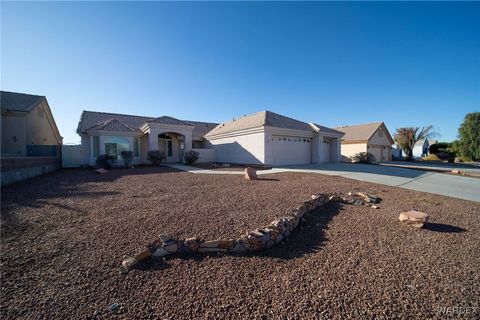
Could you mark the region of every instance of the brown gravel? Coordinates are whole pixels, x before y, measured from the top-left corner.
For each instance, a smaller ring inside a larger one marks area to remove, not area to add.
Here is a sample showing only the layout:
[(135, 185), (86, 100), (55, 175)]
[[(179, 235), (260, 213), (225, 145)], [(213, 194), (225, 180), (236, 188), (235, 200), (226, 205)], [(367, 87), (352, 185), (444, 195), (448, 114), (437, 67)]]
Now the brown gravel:
[[(198, 175), (176, 172), (169, 168), (120, 169), (100, 176), (89, 170), (65, 170), (33, 179), (2, 189), (1, 262), (1, 317), (5, 319), (24, 318), (64, 319), (69, 318), (142, 318), (181, 319), (206, 318), (298, 319), (319, 318), (445, 318), (437, 310), (441, 307), (479, 307), (480, 287), (480, 204), (338, 177), (309, 174), (287, 173), (263, 176), (265, 180), (247, 181), (240, 176), (224, 175)], [(380, 210), (357, 206), (330, 205), (308, 218), (286, 243), (259, 254), (240, 256), (197, 256), (190, 258), (173, 257), (159, 262), (147, 261), (126, 275), (119, 274), (118, 267), (123, 258), (136, 252), (160, 233), (168, 232), (180, 236), (201, 236), (207, 238), (237, 236), (243, 231), (266, 224), (317, 192), (364, 191), (381, 196)], [(428, 229), (418, 230), (400, 225), (397, 214), (412, 208), (429, 213), (431, 223)], [(108, 308), (116, 303), (118, 307), (113, 312)], [(467, 317), (480, 317), (479, 311)]]

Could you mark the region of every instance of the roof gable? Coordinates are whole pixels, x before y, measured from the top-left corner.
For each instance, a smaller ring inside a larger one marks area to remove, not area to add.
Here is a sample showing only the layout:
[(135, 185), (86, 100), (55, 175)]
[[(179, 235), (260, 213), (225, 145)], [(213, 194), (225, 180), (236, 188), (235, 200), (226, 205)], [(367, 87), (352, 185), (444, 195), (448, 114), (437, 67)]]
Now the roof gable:
[(162, 116), (145, 122), (164, 124), (171, 125), (177, 125), (192, 126), (191, 124), (181, 120), (179, 120), (175, 118), (167, 116)]
[(394, 143), (393, 139), (390, 134), (383, 122), (375, 122), (371, 123), (355, 125), (338, 127), (333, 129), (346, 133), (340, 141), (347, 142), (367, 142), (375, 133), (379, 128), (382, 128), (387, 138), (391, 144), (395, 144)]
[(10, 111), (29, 112), (35, 108), (42, 100), (46, 99), (45, 96), (32, 95), (28, 94), (4, 91), (0, 91), (0, 108)]
[(87, 130), (113, 131), (116, 132), (138, 132), (139, 130), (127, 124), (120, 122), (117, 118), (113, 118), (106, 121), (101, 122), (90, 128)]

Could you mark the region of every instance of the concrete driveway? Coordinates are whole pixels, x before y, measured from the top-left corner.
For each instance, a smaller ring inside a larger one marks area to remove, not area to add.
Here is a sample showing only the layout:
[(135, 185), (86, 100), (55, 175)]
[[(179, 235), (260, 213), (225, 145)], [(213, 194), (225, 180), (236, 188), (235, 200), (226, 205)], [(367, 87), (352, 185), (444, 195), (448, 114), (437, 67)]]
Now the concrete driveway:
[[(256, 174), (261, 175), (284, 172), (299, 172), (323, 174), (327, 175), (340, 176), (352, 179), (408, 189), (447, 196), (471, 201), (480, 202), (480, 178), (475, 178), (409, 169), (393, 166), (388, 166), (361, 164), (335, 163), (317, 165), (297, 165), (276, 167), (270, 170), (259, 170)], [(244, 171), (225, 171), (202, 169), (181, 164), (168, 164), (169, 167), (197, 174), (225, 174), (242, 175)]]
[(318, 165), (304, 165), (286, 166), (272, 169), (268, 171), (284, 171), (307, 172), (340, 176), (352, 179), (376, 183), (413, 190), (437, 194), (471, 201), (480, 202), (480, 179), (468, 177), (451, 175), (441, 173), (429, 172), (398, 167), (362, 164), (333, 163)]

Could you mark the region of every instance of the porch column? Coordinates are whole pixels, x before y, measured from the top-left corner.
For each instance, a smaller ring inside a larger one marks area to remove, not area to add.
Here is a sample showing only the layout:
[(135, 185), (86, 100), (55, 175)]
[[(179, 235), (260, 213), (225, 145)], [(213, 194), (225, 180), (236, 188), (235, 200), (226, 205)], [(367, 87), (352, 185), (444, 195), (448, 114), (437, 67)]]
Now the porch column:
[(341, 138), (335, 138), (335, 144), (336, 148), (335, 149), (336, 153), (335, 155), (334, 162), (341, 162)]
[(152, 151), (157, 150), (159, 149), (158, 144), (158, 132), (155, 130), (150, 129), (149, 134), (148, 140), (149, 142), (149, 146), (148, 151)]
[(89, 157), (90, 159), (94, 158), (94, 147), (93, 136), (90, 135), (89, 137), (90, 143), (90, 157)]
[(105, 148), (104, 137), (105, 136), (101, 135), (99, 137), (99, 154), (105, 154)]
[(184, 134), (184, 142), (185, 152), (192, 150), (192, 137), (191, 133), (187, 134)]

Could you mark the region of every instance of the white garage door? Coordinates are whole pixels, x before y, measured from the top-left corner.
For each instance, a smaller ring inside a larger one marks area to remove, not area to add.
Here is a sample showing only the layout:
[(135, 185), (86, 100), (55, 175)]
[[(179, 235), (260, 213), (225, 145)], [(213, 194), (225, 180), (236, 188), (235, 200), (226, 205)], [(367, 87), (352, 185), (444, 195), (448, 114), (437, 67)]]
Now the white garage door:
[(272, 151), (273, 165), (305, 164), (311, 163), (311, 146), (312, 142), (310, 138), (288, 136), (272, 135)]

